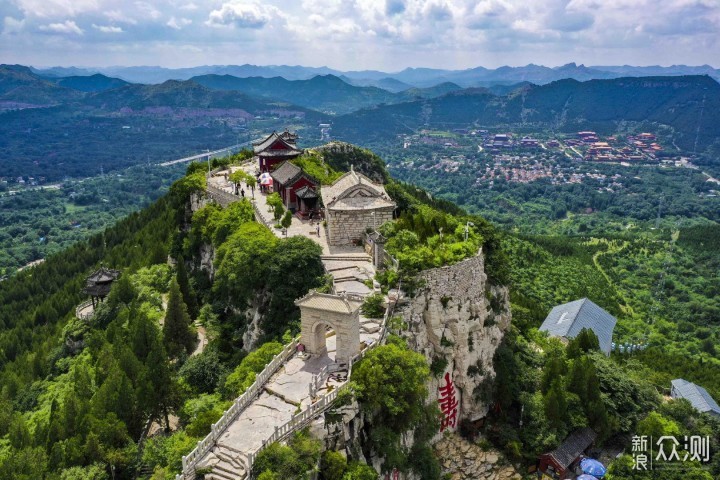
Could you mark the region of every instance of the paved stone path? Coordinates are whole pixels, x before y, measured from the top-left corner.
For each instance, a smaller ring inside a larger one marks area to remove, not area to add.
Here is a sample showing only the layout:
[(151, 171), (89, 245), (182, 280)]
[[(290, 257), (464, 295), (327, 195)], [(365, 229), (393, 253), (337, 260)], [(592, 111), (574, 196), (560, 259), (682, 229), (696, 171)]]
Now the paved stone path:
[[(204, 477), (209, 480), (234, 480), (246, 478), (247, 474), (244, 459), (246, 454), (257, 451), (274, 432), (275, 428), (287, 423), (295, 413), (311, 404), (310, 388), (314, 377), (327, 366), (334, 363), (336, 347), (335, 333), (328, 329), (326, 340), (328, 355), (321, 357), (295, 355), (282, 366), (265, 385), (262, 392), (228, 427), (218, 440), (214, 448), (198, 463), (197, 468), (212, 467), (212, 472)], [(328, 245), (326, 229), (320, 226), (320, 236), (317, 232), (317, 224), (293, 216), (293, 221), (287, 232), (287, 236), (304, 236), (319, 244), (323, 250), (322, 260), (327, 272), (333, 276), (336, 291), (353, 293), (365, 296), (372, 292), (365, 282), (374, 278), (375, 270), (369, 257), (361, 247), (338, 247)], [(248, 198), (254, 202), (263, 221), (277, 237), (283, 237), (281, 230), (273, 228), (274, 220), (267, 204), (266, 195), (255, 189), (254, 199), (247, 185), (242, 184)], [(361, 317), (360, 339), (362, 349), (380, 340), (380, 320)], [(225, 179), (222, 171), (209, 179), (209, 184), (231, 195), (235, 187)], [(342, 383), (331, 374), (316, 392), (316, 396), (322, 396)], [(249, 163), (239, 167), (231, 167), (231, 172), (241, 168), (254, 175), (256, 163)]]

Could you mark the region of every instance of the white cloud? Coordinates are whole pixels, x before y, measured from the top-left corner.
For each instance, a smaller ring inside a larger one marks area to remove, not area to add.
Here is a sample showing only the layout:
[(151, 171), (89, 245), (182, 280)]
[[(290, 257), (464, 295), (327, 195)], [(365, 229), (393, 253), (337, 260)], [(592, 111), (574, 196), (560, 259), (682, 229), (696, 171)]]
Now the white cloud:
[(39, 30), (46, 32), (61, 34), (66, 34), (83, 35), (84, 31), (72, 20), (67, 20), (62, 23), (53, 23), (46, 25), (40, 25)]
[(143, 1), (136, 1), (134, 4), (136, 8), (140, 11), (141, 18), (146, 18), (156, 20), (160, 18), (162, 14), (155, 6), (147, 2)]
[(210, 12), (209, 17), (206, 24), (210, 26), (236, 26), (242, 28), (249, 28), (258, 29), (263, 27), (271, 21), (275, 16), (280, 17), (281, 13), (276, 7), (258, 4), (254, 2), (248, 3), (241, 1), (235, 0), (223, 4), (220, 8)]
[(97, 11), (99, 8), (98, 0), (16, 0), (17, 7), (24, 12), (26, 16), (36, 16), (41, 18), (58, 17), (74, 17), (84, 13)]
[(122, 33), (123, 29), (120, 27), (108, 25), (100, 25), (92, 24), (92, 27), (97, 30), (104, 33)]
[(115, 9), (104, 12), (104, 16), (110, 20), (119, 23), (124, 23), (132, 25), (137, 25), (137, 20), (136, 20), (120, 10)]
[(10, 16), (6, 16), (3, 21), (3, 29), (2, 34), (9, 34), (18, 33), (22, 31), (25, 25), (25, 20), (19, 20)]
[(179, 30), (191, 24), (192, 24), (192, 20), (186, 18), (182, 18), (176, 19), (173, 15), (170, 19), (166, 24), (168, 26), (174, 29)]
[(190, 11), (194, 11), (198, 9), (199, 7), (194, 3), (191, 2), (180, 6), (179, 9), (181, 10)]

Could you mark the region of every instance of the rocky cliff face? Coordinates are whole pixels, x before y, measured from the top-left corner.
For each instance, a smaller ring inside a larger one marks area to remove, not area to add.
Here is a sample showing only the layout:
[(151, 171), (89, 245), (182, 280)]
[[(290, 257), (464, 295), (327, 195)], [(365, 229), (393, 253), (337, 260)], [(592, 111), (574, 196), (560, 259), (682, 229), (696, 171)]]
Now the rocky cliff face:
[(451, 430), (459, 425), (460, 419), (478, 420), (486, 415), (491, 403), (491, 385), (494, 378), (493, 357), (497, 348), (510, 324), (511, 318), (508, 288), (489, 285), (484, 268), (484, 255), (480, 254), (451, 266), (428, 270), (420, 274), (421, 286), (399, 311), (407, 326), (402, 335), (408, 340), (410, 347), (426, 356), (434, 375), (429, 385), (430, 400), (438, 399), (442, 388), (448, 380), (454, 384), (455, 398), (458, 403), (456, 422), (448, 420), (447, 427)]
[[(492, 402), (491, 393), (494, 376), (493, 356), (511, 322), (508, 288), (489, 285), (484, 269), (484, 258), (481, 254), (452, 266), (425, 271), (420, 276), (420, 287), (412, 298), (407, 298), (395, 313), (401, 316), (406, 325), (400, 333), (412, 348), (425, 355), (434, 373), (429, 385), (429, 401), (441, 400), (440, 388), (446, 385), (446, 377), (453, 386), (457, 412), (454, 422), (447, 422), (444, 432), (435, 437), (435, 452), (443, 468), (443, 473), (449, 473), (453, 480), (487, 479), (500, 480), (521, 478), (503, 459), (499, 451), (485, 450), (464, 440), (454, 433), (461, 419), (478, 420), (486, 415)], [(352, 458), (372, 465), (379, 471), (382, 464), (382, 453), (369, 451), (366, 435), (371, 428), (356, 401), (329, 412), (311, 426), (313, 434), (324, 441), (326, 449), (339, 451)], [(406, 432), (401, 442), (409, 450), (413, 443), (413, 432)], [(405, 473), (402, 478), (409, 480), (417, 479), (413, 473)]]

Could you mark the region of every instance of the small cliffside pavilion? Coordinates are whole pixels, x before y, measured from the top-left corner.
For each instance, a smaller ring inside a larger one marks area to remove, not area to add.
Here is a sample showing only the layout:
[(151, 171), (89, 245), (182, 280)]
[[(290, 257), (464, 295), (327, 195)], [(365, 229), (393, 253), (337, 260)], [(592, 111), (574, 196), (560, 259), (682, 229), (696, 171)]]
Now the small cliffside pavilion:
[(571, 339), (578, 335), (584, 327), (591, 330), (598, 336), (600, 349), (607, 355), (611, 354), (613, 331), (617, 321), (612, 315), (587, 298), (556, 306), (550, 312), (538, 330), (548, 332), (550, 336), (561, 337), (567, 339)]
[(120, 277), (121, 272), (119, 271), (102, 267), (86, 278), (86, 285), (82, 292), (89, 296), (90, 296), (93, 308), (100, 304), (110, 292), (113, 282)]
[(396, 207), (395, 203), (388, 195), (382, 185), (375, 183), (366, 176), (357, 172), (352, 168), (334, 183), (321, 189), (322, 200), (325, 207), (325, 216), (328, 228), (328, 244), (333, 245), (352, 245), (361, 241), (367, 229), (375, 229), (384, 223), (393, 219), (393, 213)]
[(253, 143), (253, 148), (254, 154), (258, 159), (258, 163), (260, 172), (270, 172), (283, 162), (296, 158), (302, 154), (302, 150), (297, 148), (296, 144), (297, 140), (297, 134), (286, 131), (279, 134), (273, 131), (269, 136), (262, 140)]

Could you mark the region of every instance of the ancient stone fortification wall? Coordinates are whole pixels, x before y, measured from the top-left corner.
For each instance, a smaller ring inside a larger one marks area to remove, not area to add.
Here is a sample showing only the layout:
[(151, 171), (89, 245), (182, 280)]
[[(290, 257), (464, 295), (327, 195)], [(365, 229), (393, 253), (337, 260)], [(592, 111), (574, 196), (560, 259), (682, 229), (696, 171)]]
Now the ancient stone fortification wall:
[(484, 268), (484, 255), (480, 254), (451, 266), (428, 270), (420, 274), (421, 288), (400, 312), (408, 327), (403, 334), (413, 349), (425, 355), (429, 363), (435, 361), (437, 365), (447, 364), (443, 372), (432, 379), (429, 384), (430, 400), (438, 399), (439, 389), (444, 383), (445, 374), (449, 373), (456, 390), (456, 398), (459, 403), (456, 426), (462, 417), (474, 421), (486, 415), (491, 403), (491, 388), (495, 373), (493, 367), (493, 356), (511, 321), (509, 297), (507, 288), (489, 285)]
[(327, 219), (329, 238), (330, 245), (350, 245), (362, 239), (364, 234), (368, 228), (378, 227), (393, 218), (393, 208), (386, 208), (374, 210), (375, 214), (373, 217), (370, 210), (342, 211), (327, 211)]

